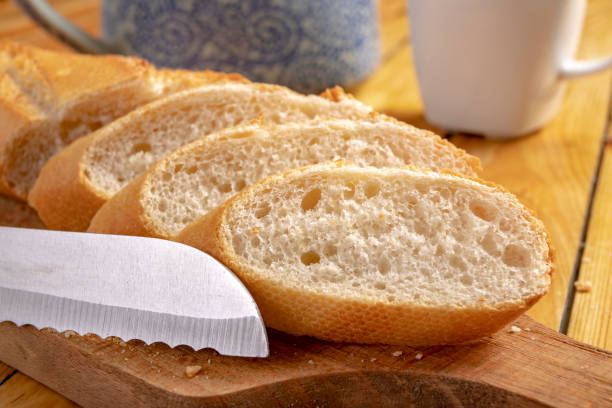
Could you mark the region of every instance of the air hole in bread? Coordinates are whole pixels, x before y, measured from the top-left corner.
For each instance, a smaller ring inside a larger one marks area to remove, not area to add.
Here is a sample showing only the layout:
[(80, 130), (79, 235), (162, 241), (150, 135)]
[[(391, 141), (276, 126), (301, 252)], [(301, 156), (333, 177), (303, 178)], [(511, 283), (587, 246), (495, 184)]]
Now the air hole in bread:
[(380, 189), (380, 186), (376, 183), (368, 183), (365, 187), (365, 188), (364, 192), (367, 198), (371, 198), (375, 196), (379, 193)]
[(498, 238), (493, 230), (490, 229), (485, 235), (480, 242), (481, 247), (490, 255), (494, 257), (498, 257), (500, 255), (500, 251), (497, 244)]
[(166, 182), (170, 181), (172, 177), (170, 173), (168, 172), (164, 172), (162, 176), (162, 180)]
[(467, 286), (471, 286), (473, 282), (473, 277), (467, 274), (463, 274), (460, 278), (461, 283), (462, 283)]
[(333, 256), (337, 254), (337, 249), (335, 245), (331, 244), (327, 244), (324, 248), (323, 254), (327, 257)]
[(173, 172), (176, 174), (180, 172), (183, 167), (183, 166), (184, 165), (179, 163), (174, 166)]
[(445, 188), (441, 188), (439, 191), (441, 197), (445, 199), (449, 199), (451, 194), (449, 190)]
[(190, 175), (196, 173), (198, 169), (199, 168), (195, 165), (193, 165), (186, 169), (186, 173)]
[(420, 274), (425, 277), (429, 277), (433, 274), (432, 273), (429, 269), (425, 268), (420, 268), (419, 271)]
[(355, 185), (351, 183), (348, 183), (345, 187), (343, 194), (343, 197), (346, 199), (350, 199), (354, 197), (355, 191)]
[(318, 253), (314, 251), (310, 251), (306, 252), (301, 255), (301, 262), (306, 266), (319, 263), (320, 261), (320, 257)]
[(378, 270), (381, 274), (385, 275), (386, 274), (390, 271), (391, 267), (388, 259), (386, 258), (382, 258), (384, 259), (379, 260), (378, 265)]
[(427, 233), (427, 224), (423, 222), (416, 222), (414, 226), (415, 232), (418, 234), (422, 235), (426, 235)]
[(266, 204), (264, 204), (256, 209), (254, 213), (255, 217), (259, 219), (260, 219), (266, 216), (270, 211), (270, 206)]
[(312, 138), (308, 143), (309, 146), (311, 146), (319, 143), (319, 139), (317, 138)]
[(531, 262), (528, 249), (517, 245), (511, 244), (506, 246), (502, 259), (505, 264), (512, 267), (518, 267), (520, 268), (529, 267)]
[(473, 214), (478, 217), (486, 221), (490, 222), (495, 220), (497, 216), (498, 212), (491, 204), (481, 200), (472, 200), (470, 203), (470, 209)]
[(218, 189), (220, 192), (227, 193), (231, 191), (232, 189), (231, 184), (229, 183), (224, 183), (218, 187)]
[(374, 285), (375, 288), (379, 290), (385, 290), (386, 288), (386, 284), (383, 282), (376, 282)]
[(250, 242), (251, 242), (251, 246), (256, 248), (259, 247), (261, 241), (259, 237), (257, 236), (252, 236)]
[(499, 227), (502, 232), (507, 232), (511, 230), (512, 226), (512, 224), (510, 220), (506, 219), (502, 219), (499, 223)]
[(450, 261), (450, 265), (454, 268), (459, 271), (465, 271), (467, 268), (465, 262), (459, 257), (455, 255), (451, 257)]
[(168, 206), (167, 200), (162, 198), (160, 198), (160, 200), (158, 202), (158, 209), (161, 211), (166, 211)]
[(312, 210), (317, 204), (321, 198), (321, 189), (315, 188), (306, 193), (302, 200), (301, 205), (302, 210), (305, 211)]
[(235, 186), (235, 191), (239, 191), (243, 190), (246, 186), (246, 184), (245, 180), (241, 180), (243, 179), (236, 181)]
[(132, 149), (132, 154), (143, 153), (150, 152), (151, 150), (151, 145), (148, 143), (144, 142), (142, 143), (136, 144)]

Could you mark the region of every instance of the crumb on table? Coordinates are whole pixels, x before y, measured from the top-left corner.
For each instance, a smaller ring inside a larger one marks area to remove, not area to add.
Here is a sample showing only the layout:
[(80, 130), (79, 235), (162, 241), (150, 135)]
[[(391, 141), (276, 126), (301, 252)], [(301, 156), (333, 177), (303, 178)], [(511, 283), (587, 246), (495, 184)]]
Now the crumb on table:
[(199, 365), (195, 365), (191, 366), (187, 366), (185, 369), (185, 373), (186, 377), (191, 378), (195, 377), (201, 370), (203, 368)]
[(586, 293), (590, 292), (593, 286), (592, 287), (592, 282), (588, 280), (584, 280), (586, 281), (578, 281), (574, 282), (574, 286), (576, 290), (580, 293)]

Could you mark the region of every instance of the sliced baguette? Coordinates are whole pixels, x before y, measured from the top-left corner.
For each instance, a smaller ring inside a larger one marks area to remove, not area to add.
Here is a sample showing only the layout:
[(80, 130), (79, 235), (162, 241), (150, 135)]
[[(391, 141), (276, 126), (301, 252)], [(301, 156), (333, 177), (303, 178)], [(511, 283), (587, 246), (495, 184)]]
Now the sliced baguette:
[(480, 169), (479, 160), (430, 132), (374, 114), (370, 120), (357, 120), (331, 119), (266, 127), (258, 123), (251, 123), (224, 130), (181, 147), (158, 162), (143, 175), (132, 181), (101, 207), (90, 224), (89, 232), (149, 236), (170, 239), (180, 232), (186, 225), (218, 206), (247, 186), (266, 176), (293, 168), (343, 158), (362, 166), (369, 165), (380, 167), (413, 165), (434, 169), (449, 169), (473, 176)]
[(28, 193), (46, 160), (74, 140), (94, 130), (137, 107), (170, 93), (218, 81), (233, 80), (248, 82), (240, 76), (215, 73), (207, 71), (192, 73), (186, 71), (158, 70), (141, 59), (118, 56), (93, 56), (49, 51), (13, 43), (0, 42), (0, 162), (0, 192), (25, 201)]
[(340, 163), (326, 163), (274, 175), (246, 189), (221, 206), (186, 227), (175, 239), (210, 253), (229, 267), (239, 276), (255, 299), (267, 326), (293, 334), (314, 336), (325, 340), (422, 346), (460, 343), (489, 335), (519, 316), (548, 291), (552, 270), (552, 254), (544, 228), (513, 195), (496, 186), (446, 172), (439, 173), (411, 168), (361, 168)]
[(181, 92), (151, 103), (136, 110), (90, 135), (79, 140), (51, 159), (44, 167), (29, 197), (29, 202), (38, 212), (41, 218), (49, 228), (78, 231), (85, 231), (96, 211), (120, 189), (166, 155), (183, 145), (217, 130), (249, 121), (263, 114), (269, 123), (278, 123), (309, 120), (321, 116), (352, 118), (366, 117), (372, 109), (343, 94), (339, 89), (325, 93), (326, 97), (300, 95), (280, 86), (257, 84), (241, 84), (227, 83)]

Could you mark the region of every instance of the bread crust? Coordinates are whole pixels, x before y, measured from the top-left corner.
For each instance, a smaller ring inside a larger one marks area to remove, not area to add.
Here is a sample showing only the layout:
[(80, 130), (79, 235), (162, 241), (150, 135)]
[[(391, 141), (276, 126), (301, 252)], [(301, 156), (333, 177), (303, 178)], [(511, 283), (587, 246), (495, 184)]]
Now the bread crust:
[(65, 149), (46, 162), (35, 184), (28, 195), (28, 204), (37, 210), (39, 216), (48, 229), (83, 232), (89, 224), (90, 220), (104, 200), (87, 181), (84, 173), (82, 164), (79, 158), (91, 143), (91, 138), (85, 137), (75, 141), (69, 149)]
[[(0, 192), (25, 201), (30, 187), (47, 157), (42, 157), (43, 162), (30, 165), (31, 181), (23, 181), (16, 168), (22, 169), (23, 151), (31, 143), (47, 144), (53, 154), (76, 138), (100, 127), (109, 121), (159, 97), (182, 90), (220, 81), (250, 82), (238, 74), (226, 74), (209, 71), (159, 70), (140, 58), (111, 55), (98, 56), (50, 51), (9, 42), (0, 42), (0, 123), (4, 124), (0, 130)], [(73, 121), (81, 115), (89, 116), (91, 123), (85, 124)]]
[[(78, 152), (72, 145), (67, 147), (62, 154), (62, 160), (78, 161), (84, 166), (91, 151), (109, 140), (122, 137), (122, 130), (129, 122), (153, 113), (158, 109), (162, 109), (165, 103), (178, 103), (179, 99), (188, 99), (199, 92), (199, 89), (191, 89), (171, 95), (166, 98), (154, 101), (131, 112), (94, 133), (84, 137), (83, 139), (88, 139), (88, 147)], [(53, 208), (39, 199), (35, 206), (38, 211), (48, 213), (52, 211), (67, 213), (78, 211), (82, 208), (92, 207), (88, 213), (82, 215), (83, 220), (88, 216), (93, 217), (93, 209), (97, 210), (112, 196), (102, 191), (82, 177), (64, 181), (64, 183), (78, 183), (82, 186), (66, 188), (67, 184), (57, 183), (55, 176), (40, 174), (39, 179), (44, 177), (45, 183), (54, 184), (46, 188), (54, 189), (57, 195), (67, 195), (66, 199), (62, 201), (64, 205), (60, 207), (58, 202)], [(302, 97), (303, 96), (282, 86), (266, 84), (247, 83), (252, 93), (260, 93), (264, 95), (270, 93), (281, 92)], [(93, 197), (92, 194), (96, 195), (98, 199), (91, 198), (91, 205), (76, 205), (76, 202)], [(90, 223), (79, 222), (80, 231), (84, 231)], [(363, 117), (369, 113), (369, 108), (359, 104), (364, 111)], [(86, 189), (93, 189), (92, 193), (87, 196), (82, 193)], [(216, 78), (234, 78), (223, 74), (217, 74)], [(64, 228), (59, 225), (55, 227), (60, 229), (75, 228), (75, 226), (68, 226)], [(219, 95), (219, 103), (223, 103), (223, 95)], [(44, 218), (51, 219), (49, 214)], [(58, 220), (63, 215), (57, 215)]]
[[(175, 240), (193, 246), (210, 254), (222, 262), (237, 274), (249, 290), (259, 307), (263, 318), (267, 326), (296, 335), (308, 335), (327, 340), (366, 343), (380, 343), (425, 346), (462, 343), (490, 335), (518, 317), (544, 295), (549, 285), (553, 258), (548, 237), (538, 220), (530, 216), (531, 226), (545, 236), (549, 251), (547, 278), (548, 282), (545, 289), (533, 296), (494, 306), (486, 304), (476, 307), (437, 307), (411, 302), (395, 304), (354, 297), (344, 298), (294, 287), (280, 280), (267, 279), (260, 276), (241, 261), (235, 253), (227, 239), (228, 233), (227, 218), (233, 207), (243, 206), (253, 195), (270, 185), (290, 178), (300, 172), (309, 171), (314, 165), (271, 176), (248, 188), (217, 208), (186, 227)], [(501, 189), (492, 183), (485, 183), (475, 178), (469, 178), (481, 185)], [(344, 163), (340, 161), (330, 166), (344, 167)], [(410, 166), (411, 170), (419, 172), (430, 172)]]
[[(139, 79), (151, 72), (154, 68), (145, 61), (137, 58), (114, 56), (90, 56), (75, 54), (53, 52), (9, 42), (0, 42), (0, 73), (4, 78), (0, 83), (0, 118), (13, 117), (13, 120), (5, 122), (0, 130), (0, 191), (22, 200), (26, 199), (27, 191), (10, 179), (11, 166), (21, 158), (15, 156), (15, 148), (26, 142), (29, 130), (42, 122), (49, 125), (52, 131), (55, 123), (59, 123), (63, 115), (83, 100), (99, 98), (111, 89), (122, 88), (128, 93), (131, 89), (140, 87)], [(31, 109), (22, 109), (25, 104), (29, 104)]]
[[(296, 138), (302, 135), (295, 129), (300, 127), (318, 129), (316, 125), (339, 126), (343, 120), (333, 119), (322, 119), (309, 122), (269, 126), (265, 125), (262, 120), (252, 122), (214, 133), (183, 146), (159, 161), (144, 173), (144, 177), (130, 183), (116, 194), (104, 205), (100, 208), (88, 231), (115, 234), (137, 235), (160, 238), (171, 239), (174, 234), (166, 230), (152, 218), (148, 209), (156, 204), (146, 194), (156, 175), (176, 165), (176, 160), (191, 155), (197, 155), (219, 146), (226, 140), (230, 140), (247, 132), (265, 131), (271, 139), (282, 138), (284, 134), (294, 132)], [(398, 126), (397, 132), (405, 132), (405, 137), (423, 138), (432, 142), (435, 150), (454, 157), (455, 162), (463, 164), (470, 174), (476, 174), (480, 169), (480, 161), (475, 157), (445, 141), (432, 132), (414, 128), (407, 124), (390, 119), (382, 115), (377, 114), (358, 122), (374, 123), (388, 122), (390, 126)], [(116, 218), (121, 218), (122, 222), (112, 222)], [(121, 202), (125, 205), (119, 205), (115, 202)]]
[(117, 234), (119, 230), (123, 235), (144, 236), (159, 238), (165, 238), (146, 227), (149, 224), (144, 217), (145, 212), (142, 206), (143, 202), (141, 198), (142, 185), (147, 182), (146, 173), (143, 173), (117, 193), (111, 200), (105, 201), (101, 200), (101, 208), (94, 214), (88, 227), (86, 232), (113, 234)]

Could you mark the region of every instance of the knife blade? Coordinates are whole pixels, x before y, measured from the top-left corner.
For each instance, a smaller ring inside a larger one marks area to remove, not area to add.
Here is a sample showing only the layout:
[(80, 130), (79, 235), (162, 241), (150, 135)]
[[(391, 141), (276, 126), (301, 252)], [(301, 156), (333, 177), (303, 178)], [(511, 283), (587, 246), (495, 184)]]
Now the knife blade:
[(183, 244), (152, 238), (0, 227), (0, 321), (11, 321), (18, 325), (30, 324), (38, 328), (50, 327), (59, 331), (73, 330), (81, 334), (94, 333), (102, 337), (115, 336), (124, 340), (139, 339), (146, 343), (163, 342), (172, 347), (185, 344), (196, 350), (208, 347), (215, 349), (221, 354), (249, 357), (266, 357), (268, 353), (267, 334), (256, 303), (239, 279), (226, 267), (208, 254)]

